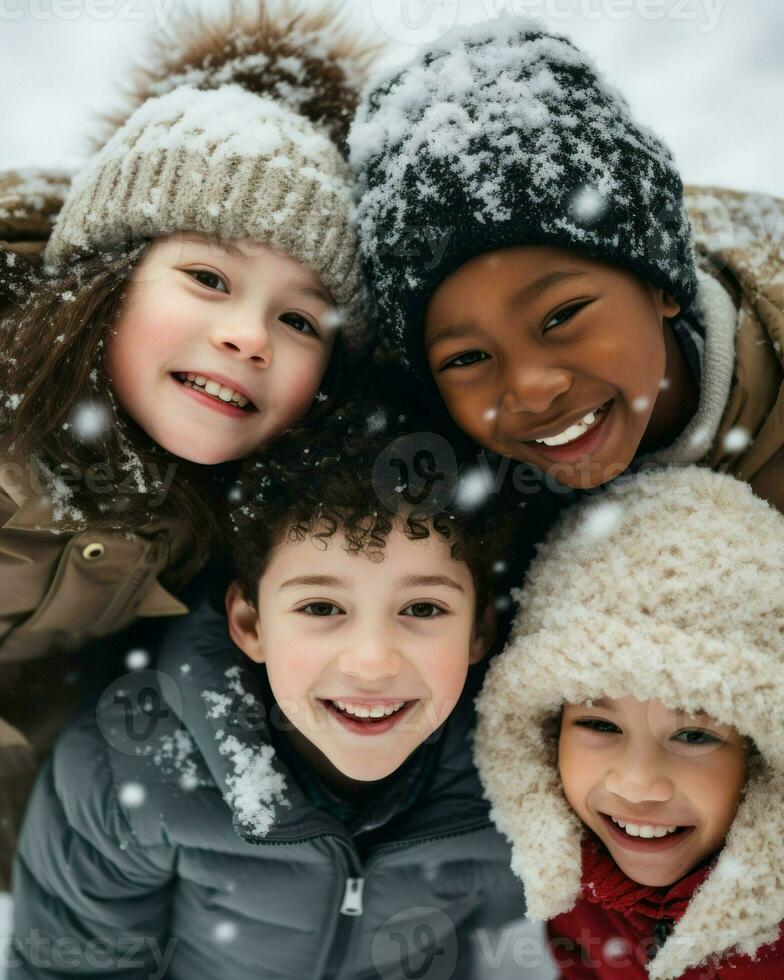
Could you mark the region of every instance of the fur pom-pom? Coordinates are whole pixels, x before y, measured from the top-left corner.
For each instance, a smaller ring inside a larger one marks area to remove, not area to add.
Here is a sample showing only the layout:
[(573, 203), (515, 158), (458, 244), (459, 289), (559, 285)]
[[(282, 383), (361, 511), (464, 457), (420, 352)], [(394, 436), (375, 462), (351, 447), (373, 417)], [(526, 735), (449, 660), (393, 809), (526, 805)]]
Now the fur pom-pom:
[(125, 107), (104, 117), (102, 131), (93, 141), (92, 151), (97, 151), (145, 100), (168, 93), (182, 84), (205, 90), (233, 83), (256, 94), (269, 96), (323, 128), (345, 153), (344, 141), (367, 73), (381, 46), (355, 34), (330, 3), (314, 9), (304, 7), (301, 0), (252, 0), (244, 3), (234, 0), (224, 13), (195, 14), (181, 10), (162, 37), (156, 38), (142, 65), (137, 68), (126, 91)]

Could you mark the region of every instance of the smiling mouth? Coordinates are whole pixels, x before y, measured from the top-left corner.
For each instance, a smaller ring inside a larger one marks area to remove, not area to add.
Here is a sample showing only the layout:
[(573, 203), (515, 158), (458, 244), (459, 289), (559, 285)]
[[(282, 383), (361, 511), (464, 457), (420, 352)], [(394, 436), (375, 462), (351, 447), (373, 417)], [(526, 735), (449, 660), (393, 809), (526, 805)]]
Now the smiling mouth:
[(172, 376), (179, 383), (217, 402), (234, 407), (248, 413), (257, 411), (256, 407), (248, 398), (228, 386), (219, 383), (205, 376), (191, 373), (175, 372)]
[[(401, 718), (408, 715), (414, 706), (419, 703), (418, 699), (401, 701), (388, 704), (362, 708), (339, 700), (323, 699), (318, 699), (325, 709), (351, 731), (361, 734), (381, 733), (388, 730), (398, 723)], [(347, 706), (353, 709), (347, 711)]]
[(624, 845), (636, 850), (665, 850), (674, 845), (683, 837), (695, 829), (692, 825), (681, 825), (657, 826), (620, 821), (605, 813), (600, 812), (600, 816), (614, 838)]
[(555, 448), (571, 445), (584, 437), (600, 424), (612, 404), (612, 399), (587, 414), (579, 420), (561, 431), (550, 436), (534, 439), (525, 440), (538, 447)]

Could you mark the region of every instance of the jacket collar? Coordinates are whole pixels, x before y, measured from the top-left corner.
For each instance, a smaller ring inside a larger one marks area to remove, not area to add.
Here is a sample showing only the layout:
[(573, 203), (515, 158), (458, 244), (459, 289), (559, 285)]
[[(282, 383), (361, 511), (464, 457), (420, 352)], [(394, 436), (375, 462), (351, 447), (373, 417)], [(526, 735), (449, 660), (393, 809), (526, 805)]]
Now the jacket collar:
[[(210, 567), (192, 586), (185, 598), (192, 610), (188, 616), (173, 621), (164, 636), (157, 667), (175, 680), (181, 704), (169, 703), (190, 735), (231, 811), (236, 832), (251, 843), (283, 843), (329, 833), (347, 837), (346, 825), (326, 810), (313, 807), (280, 753), (275, 750), (262, 682), (254, 665), (230, 640), (222, 605), (224, 588), (209, 584)], [(420, 765), (428, 772), (415, 807), (404, 810), (387, 809), (385, 823), (393, 824), (396, 842), (454, 833), (489, 824), (489, 811), (472, 761), (469, 730), (473, 722), (473, 700), (478, 682), (473, 678), (450, 717), (399, 771), (402, 783), (410, 784), (412, 766)]]

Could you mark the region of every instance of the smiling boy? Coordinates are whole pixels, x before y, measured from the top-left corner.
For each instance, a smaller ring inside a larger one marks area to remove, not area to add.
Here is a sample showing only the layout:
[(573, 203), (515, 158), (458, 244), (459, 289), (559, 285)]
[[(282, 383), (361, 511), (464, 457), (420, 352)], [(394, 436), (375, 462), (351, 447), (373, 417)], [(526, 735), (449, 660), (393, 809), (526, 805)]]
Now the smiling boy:
[(426, 384), (460, 429), (479, 446), (537, 467), (550, 483), (573, 489), (594, 489), (645, 463), (685, 465), (699, 463), (736, 475), (784, 512), (784, 296), (783, 205), (769, 196), (693, 189), (687, 199), (671, 151), (635, 118), (626, 102), (576, 46), (526, 17), (508, 16), (448, 32), (403, 69), (379, 80), (366, 92), (349, 137), (360, 189), (359, 220), (361, 246), (387, 339), (407, 366), (415, 385)]
[(14, 947), (22, 977), (51, 976), (52, 937), (75, 934), (80, 975), (102, 975), (90, 950), (99, 941), (121, 976), (120, 951), (127, 935), (141, 936), (136, 965), (154, 974), (165, 949), (168, 978), (361, 978), (373, 969), (388, 977), (433, 967), (451, 976), (465, 975), (471, 933), (480, 925), (498, 925), (522, 914), (523, 892), (508, 867), (508, 848), (492, 826), (471, 759), (470, 742), (478, 668), (494, 638), (493, 566), (502, 556), (511, 528), (488, 508), (468, 514), (449, 506), (415, 511), (401, 490), (396, 511), (380, 502), (378, 479), (400, 486), (400, 473), (379, 476), (376, 460), (405, 430), (383, 406), (360, 404), (312, 428), (293, 431), (242, 471), (232, 531), (236, 579), (219, 599), (208, 590), (195, 596), (192, 614), (172, 624), (154, 671), (126, 676), (68, 728), (37, 785), (23, 831), (15, 873)]
[(532, 564), (511, 641), (491, 666), (478, 701), (477, 760), (497, 825), (513, 844), (512, 866), (525, 885), (528, 917), (547, 920), (552, 953), (565, 980), (769, 980), (784, 971), (784, 847), (782, 718), (781, 624), (784, 620), (784, 518), (740, 481), (693, 466), (635, 475), (623, 481), (624, 495), (575, 505), (552, 532)]

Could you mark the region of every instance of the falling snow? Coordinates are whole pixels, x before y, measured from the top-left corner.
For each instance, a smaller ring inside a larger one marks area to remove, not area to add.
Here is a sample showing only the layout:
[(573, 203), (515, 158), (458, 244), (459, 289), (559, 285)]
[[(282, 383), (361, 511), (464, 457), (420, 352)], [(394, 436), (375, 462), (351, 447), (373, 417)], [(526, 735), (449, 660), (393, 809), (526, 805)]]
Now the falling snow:
[(138, 808), (143, 805), (146, 799), (146, 791), (142, 784), (135, 782), (126, 782), (120, 786), (118, 796), (120, 801), (123, 805), (133, 809)]
[(125, 659), (126, 667), (130, 670), (137, 670), (142, 669), (148, 666), (150, 659), (148, 652), (141, 649), (136, 649), (128, 652)]

